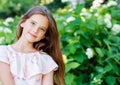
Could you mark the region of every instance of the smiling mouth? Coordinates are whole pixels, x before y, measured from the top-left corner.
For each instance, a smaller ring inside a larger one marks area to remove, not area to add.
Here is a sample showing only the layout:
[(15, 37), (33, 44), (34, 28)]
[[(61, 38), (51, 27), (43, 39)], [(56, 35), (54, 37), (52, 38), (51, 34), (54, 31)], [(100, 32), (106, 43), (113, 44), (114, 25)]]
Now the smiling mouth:
[(36, 35), (29, 32), (28, 32), (32, 37), (37, 38), (37, 36)]

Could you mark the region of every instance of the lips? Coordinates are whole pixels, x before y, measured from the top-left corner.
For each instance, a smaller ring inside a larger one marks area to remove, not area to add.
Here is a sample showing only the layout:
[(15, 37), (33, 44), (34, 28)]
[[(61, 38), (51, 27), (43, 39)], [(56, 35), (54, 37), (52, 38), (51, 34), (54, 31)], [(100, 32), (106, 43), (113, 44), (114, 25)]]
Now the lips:
[(29, 32), (28, 32), (32, 37), (37, 38), (37, 36), (36, 35)]

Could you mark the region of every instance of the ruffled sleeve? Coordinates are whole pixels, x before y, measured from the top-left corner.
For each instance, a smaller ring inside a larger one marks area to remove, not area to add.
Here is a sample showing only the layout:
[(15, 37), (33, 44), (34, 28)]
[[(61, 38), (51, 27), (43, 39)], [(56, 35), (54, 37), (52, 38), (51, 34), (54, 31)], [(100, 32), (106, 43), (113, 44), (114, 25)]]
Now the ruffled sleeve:
[[(21, 59), (17, 59), (13, 60), (14, 62), (15, 63), (11, 63), (12, 70), (11, 68), (11, 70), (13, 74), (20, 77), (20, 78), (24, 78), (28, 77), (26, 78), (31, 78), (36, 76), (40, 74), (46, 74), (52, 71), (56, 71), (58, 69), (58, 65), (56, 63), (51, 57), (52, 56), (47, 55), (49, 54), (43, 53), (38, 53), (40, 52), (33, 54), (25, 54), (23, 57), (23, 54), (21, 55), (22, 57), (18, 57)], [(14, 69), (19, 67), (19, 64), (14, 60), (19, 60), (21, 65), (21, 70), (16, 70)], [(16, 58), (18, 58), (17, 56)]]
[(53, 70), (54, 71), (56, 71), (58, 68), (58, 64), (57, 66), (56, 62), (51, 58), (52, 57), (46, 54), (45, 54), (41, 57), (40, 62), (42, 66), (41, 74), (42, 72), (42, 74), (46, 74)]
[(9, 64), (9, 60), (7, 54), (6, 46), (0, 46), (0, 62), (3, 62)]

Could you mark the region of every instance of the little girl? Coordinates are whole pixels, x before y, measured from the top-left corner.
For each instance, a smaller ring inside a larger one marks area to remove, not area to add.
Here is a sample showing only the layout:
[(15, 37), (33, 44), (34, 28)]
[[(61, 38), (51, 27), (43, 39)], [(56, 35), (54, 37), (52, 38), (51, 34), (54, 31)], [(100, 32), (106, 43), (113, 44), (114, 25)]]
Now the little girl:
[(64, 85), (64, 65), (61, 52), (60, 49), (59, 37), (57, 28), (56, 23), (52, 15), (49, 10), (45, 7), (41, 6), (36, 6), (28, 10), (28, 11), (22, 18), (19, 24), (18, 25), (17, 32), (17, 36), (18, 40), (14, 43), (10, 45), (1, 45), (0, 48), (0, 80), (2, 84), (3, 85)]

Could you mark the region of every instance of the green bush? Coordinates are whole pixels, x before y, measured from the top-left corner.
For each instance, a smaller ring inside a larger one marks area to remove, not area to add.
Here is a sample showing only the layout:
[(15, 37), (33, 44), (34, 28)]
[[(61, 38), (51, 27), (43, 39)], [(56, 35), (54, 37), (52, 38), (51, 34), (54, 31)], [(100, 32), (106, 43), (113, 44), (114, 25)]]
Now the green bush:
[(120, 18), (120, 9), (118, 8), (117, 7), (117, 3), (114, 1), (109, 1), (108, 3), (101, 5), (99, 1), (96, 7), (94, 4), (91, 8), (87, 9), (82, 5), (78, 5), (75, 9), (70, 9), (66, 7), (65, 9), (61, 10), (58, 11), (58, 14), (54, 14), (57, 21), (59, 30), (61, 36), (60, 37), (62, 42), (61, 45), (66, 64), (66, 78), (65, 76), (66, 85), (119, 85), (120, 83), (120, 72), (119, 68), (120, 64)]
[(5, 45), (13, 43), (15, 41), (16, 37), (16, 30), (18, 22), (20, 18), (21, 17), (14, 17), (16, 18), (9, 17), (4, 20), (1, 19), (0, 22), (0, 44), (7, 44)]
[(15, 15), (21, 16), (21, 14), (25, 13), (29, 8), (37, 4), (35, 4), (36, 2), (36, 0), (35, 1), (33, 0), (0, 0), (1, 4), (0, 2), (0, 18), (4, 19), (10, 16), (13, 17), (17, 16)]

